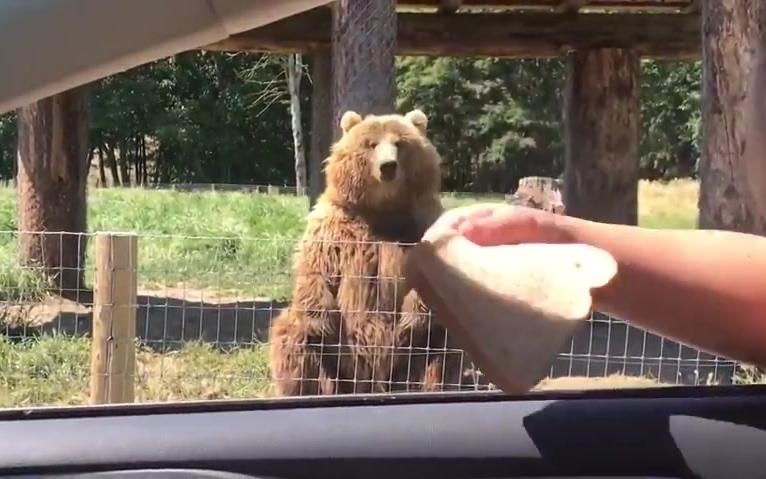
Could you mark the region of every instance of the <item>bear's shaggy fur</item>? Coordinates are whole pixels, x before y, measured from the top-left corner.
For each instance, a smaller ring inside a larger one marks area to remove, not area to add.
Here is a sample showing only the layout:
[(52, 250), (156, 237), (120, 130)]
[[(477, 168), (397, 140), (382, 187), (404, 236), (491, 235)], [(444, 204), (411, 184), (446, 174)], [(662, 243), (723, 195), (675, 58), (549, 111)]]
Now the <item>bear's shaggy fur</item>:
[(440, 156), (426, 136), (427, 118), (420, 110), (414, 110), (405, 115), (369, 115), (363, 119), (356, 112), (346, 112), (341, 119), (342, 137), (333, 147), (325, 163), (326, 189), (309, 215), (307, 226), (294, 258), (294, 284), (292, 302), (276, 319), (271, 329), (271, 367), (277, 396), (386, 392), (410, 390), (424, 391), (459, 389), (467, 382), (474, 388), (474, 378), (466, 382), (462, 351), (453, 346), (444, 329), (429, 319), (428, 310), (414, 290), (406, 290), (402, 273), (403, 256), (409, 243), (416, 243), (443, 211), (440, 201)]

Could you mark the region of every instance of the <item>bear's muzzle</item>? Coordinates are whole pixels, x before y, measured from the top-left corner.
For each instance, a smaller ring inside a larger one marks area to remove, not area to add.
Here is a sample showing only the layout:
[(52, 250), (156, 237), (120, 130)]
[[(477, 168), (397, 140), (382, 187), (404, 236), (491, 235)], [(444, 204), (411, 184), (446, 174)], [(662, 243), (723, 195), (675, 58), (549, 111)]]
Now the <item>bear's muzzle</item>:
[(379, 167), (380, 173), (380, 177), (382, 181), (393, 181), (396, 177), (397, 172), (398, 168), (398, 164), (396, 160), (387, 160), (380, 163)]

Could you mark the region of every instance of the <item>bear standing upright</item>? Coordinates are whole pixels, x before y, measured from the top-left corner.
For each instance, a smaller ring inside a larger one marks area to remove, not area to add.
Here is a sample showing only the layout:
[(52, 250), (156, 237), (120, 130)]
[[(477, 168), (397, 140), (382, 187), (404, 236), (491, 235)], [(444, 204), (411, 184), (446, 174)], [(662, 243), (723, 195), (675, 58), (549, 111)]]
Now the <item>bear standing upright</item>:
[(277, 396), (319, 395), (404, 391), (458, 390), (465, 387), (463, 352), (453, 346), (445, 329), (429, 319), (428, 310), (414, 290), (406, 291), (402, 271), (405, 251), (408, 245), (419, 241), (426, 230), (443, 212), (439, 197), (441, 183), (440, 156), (426, 136), (427, 118), (419, 109), (403, 115), (369, 115), (364, 118), (350, 110), (341, 119), (342, 137), (332, 147), (325, 164), (326, 188), (307, 218), (307, 226), (294, 258), (294, 284), (291, 304), (275, 319), (270, 335), (272, 375)]

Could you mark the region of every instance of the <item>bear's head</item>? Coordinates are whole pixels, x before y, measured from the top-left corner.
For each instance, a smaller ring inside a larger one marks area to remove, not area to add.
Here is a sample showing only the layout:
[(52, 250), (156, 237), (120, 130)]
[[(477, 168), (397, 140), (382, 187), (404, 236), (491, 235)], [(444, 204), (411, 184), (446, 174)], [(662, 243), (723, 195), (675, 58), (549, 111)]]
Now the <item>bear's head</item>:
[(340, 206), (366, 211), (400, 211), (408, 208), (425, 196), (438, 194), (441, 180), (440, 156), (426, 135), (428, 119), (421, 110), (413, 110), (406, 114), (370, 115), (363, 118), (356, 112), (348, 111), (341, 118), (342, 137), (332, 146), (330, 155), (325, 161), (326, 188), (325, 195), (330, 201)]

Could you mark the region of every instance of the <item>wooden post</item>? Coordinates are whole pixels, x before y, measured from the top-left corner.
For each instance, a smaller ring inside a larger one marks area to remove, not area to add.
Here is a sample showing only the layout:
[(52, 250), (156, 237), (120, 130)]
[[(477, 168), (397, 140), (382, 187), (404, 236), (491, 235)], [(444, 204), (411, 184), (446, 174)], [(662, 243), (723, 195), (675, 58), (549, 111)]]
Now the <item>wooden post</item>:
[(90, 404), (119, 403), (130, 403), (134, 400), (136, 316), (137, 300), (137, 236), (129, 233), (99, 233), (96, 238), (96, 272), (91, 357)]
[(334, 142), (341, 136), (340, 119), (346, 111), (353, 110), (361, 115), (393, 113), (395, 105), (396, 92), (395, 73), (395, 60), (397, 41), (397, 17), (395, 0), (338, 0), (333, 4), (332, 17), (332, 47), (333, 117), (332, 124)]
[[(41, 100), (20, 109), (18, 117), (18, 192), (19, 252), (22, 263), (41, 269), (55, 280), (57, 288), (65, 298), (76, 299), (84, 284), (82, 278), (87, 236), (80, 234), (86, 231), (86, 191), (88, 168), (88, 86), (83, 86)], [(59, 234), (42, 234), (38, 232), (62, 232)]]
[(748, 119), (746, 113), (752, 99), (747, 97), (752, 71), (757, 59), (757, 50), (763, 43), (766, 30), (766, 3), (754, 0), (704, 0), (702, 4), (702, 23), (705, 34), (703, 44), (701, 156), (699, 169), (700, 181), (699, 214), (699, 227), (738, 231), (764, 235), (766, 231), (766, 210), (761, 209), (748, 190), (759, 191), (766, 187), (766, 171), (747, 166), (745, 153), (755, 153), (758, 162), (762, 162), (757, 146), (747, 145), (748, 122), (758, 118)]
[(312, 76), (311, 111), (311, 128), (309, 152), (308, 190), (309, 198), (309, 207), (313, 207), (319, 197), (325, 189), (325, 180), (323, 168), (323, 162), (329, 154), (332, 141), (333, 129), (332, 123), (327, 119), (332, 118), (332, 60), (330, 48), (321, 48), (313, 52), (310, 59), (310, 71)]
[[(589, 50), (577, 50), (569, 54), (564, 104), (564, 112), (566, 147), (563, 201), (568, 215), (606, 223), (636, 225), (638, 221), (638, 200), (640, 120), (640, 56), (636, 50), (600, 48)], [(610, 322), (596, 321), (573, 338), (574, 345), (586, 344), (595, 351), (607, 350), (612, 331)], [(606, 374), (611, 371), (607, 360), (589, 361), (581, 374)], [(630, 338), (643, 338), (645, 342), (657, 340), (655, 335), (632, 332)], [(625, 346), (632, 350), (634, 344), (632, 340)]]
[(640, 132), (640, 55), (634, 50), (604, 48), (572, 52), (568, 57), (569, 67), (565, 95), (565, 119), (566, 153), (564, 183), (564, 202), (567, 214), (596, 221), (636, 225), (638, 217), (639, 146)]

